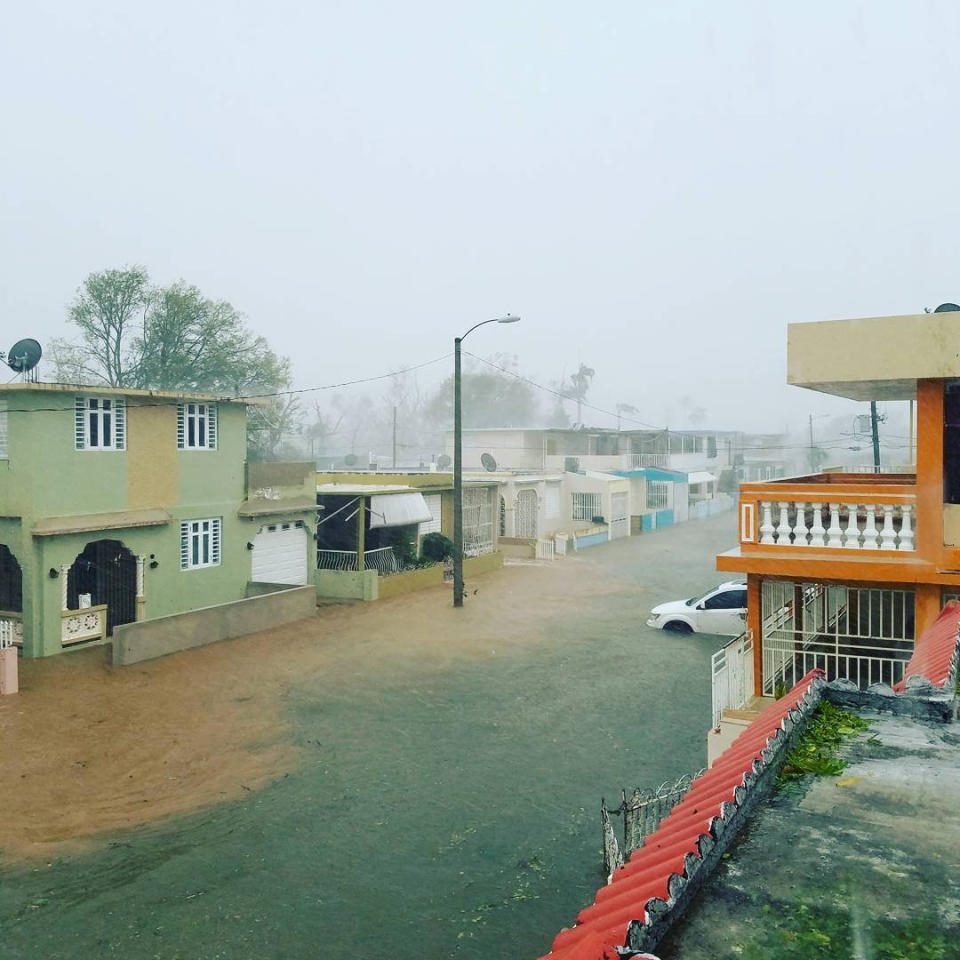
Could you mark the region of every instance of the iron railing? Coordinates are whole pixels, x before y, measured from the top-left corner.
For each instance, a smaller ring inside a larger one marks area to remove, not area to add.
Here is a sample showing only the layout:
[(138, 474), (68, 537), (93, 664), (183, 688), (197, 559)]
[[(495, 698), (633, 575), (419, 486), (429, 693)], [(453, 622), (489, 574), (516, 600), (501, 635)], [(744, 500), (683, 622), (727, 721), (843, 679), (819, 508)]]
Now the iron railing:
[(723, 711), (727, 709), (739, 709), (746, 705), (754, 692), (754, 669), (753, 638), (752, 631), (748, 630), (726, 644), (712, 656), (711, 662), (712, 684), (712, 711), (713, 729), (719, 729)]
[[(630, 796), (623, 790), (621, 804), (615, 809), (607, 808), (605, 800), (601, 798), (601, 817), (603, 833), (604, 868), (608, 883), (615, 868), (623, 865), (632, 852), (642, 846), (644, 839), (658, 828), (661, 822), (690, 789), (695, 780), (706, 771), (702, 770), (693, 775), (685, 775), (674, 781), (666, 781), (655, 789), (636, 788)], [(618, 840), (610, 819), (610, 815), (622, 817), (622, 845)]]

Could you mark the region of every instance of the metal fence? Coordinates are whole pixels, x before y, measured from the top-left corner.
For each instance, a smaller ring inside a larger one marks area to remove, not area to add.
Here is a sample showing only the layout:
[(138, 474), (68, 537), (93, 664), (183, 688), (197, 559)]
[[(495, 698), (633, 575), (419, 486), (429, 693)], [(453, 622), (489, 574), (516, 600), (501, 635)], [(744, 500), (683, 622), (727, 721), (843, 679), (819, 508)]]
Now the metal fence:
[[(317, 568), (325, 570), (348, 571), (355, 571), (359, 570), (357, 551), (351, 551), (321, 549), (317, 550)], [(381, 575), (386, 575), (398, 572), (401, 568), (392, 547), (384, 547), (364, 552), (364, 569), (374, 569)]]
[(7, 618), (0, 618), (0, 650), (6, 649), (15, 645), (17, 639), (14, 620)]
[(765, 581), (762, 588), (763, 670), (763, 694), (769, 696), (790, 688), (812, 668), (823, 668), (829, 680), (840, 678), (850, 679), (863, 689), (878, 681), (892, 685), (900, 681), (914, 648), (914, 592), (907, 590), (893, 590), (773, 581)]
[(724, 709), (741, 709), (754, 694), (754, 660), (752, 631), (748, 630), (726, 644), (712, 656), (711, 664), (712, 684), (712, 717), (714, 729), (719, 729)]
[(555, 542), (551, 539), (538, 539), (536, 542), (535, 554), (537, 559), (553, 560), (555, 557)]
[[(601, 815), (603, 838), (604, 869), (608, 884), (615, 869), (622, 866), (631, 853), (642, 845), (646, 836), (654, 832), (663, 820), (690, 789), (695, 780), (706, 771), (701, 770), (693, 775), (685, 775), (674, 781), (666, 781), (654, 790), (637, 788), (629, 796), (622, 790), (622, 802), (616, 809), (609, 809), (602, 798), (601, 803)], [(622, 817), (622, 844), (618, 839), (610, 819), (610, 815)]]

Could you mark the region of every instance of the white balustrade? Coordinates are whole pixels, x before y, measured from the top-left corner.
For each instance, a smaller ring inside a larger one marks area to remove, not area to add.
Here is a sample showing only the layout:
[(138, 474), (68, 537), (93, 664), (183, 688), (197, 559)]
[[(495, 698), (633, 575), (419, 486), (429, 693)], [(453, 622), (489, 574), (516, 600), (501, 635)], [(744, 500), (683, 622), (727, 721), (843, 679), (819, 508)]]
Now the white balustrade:
[[(812, 502), (811, 506), (813, 514), (813, 520), (810, 529), (810, 538), (809, 545), (813, 547), (822, 547), (826, 545), (825, 538), (826, 531), (823, 526), (822, 519), (823, 504), (816, 502)], [(800, 511), (797, 512), (799, 517)]]
[[(913, 504), (872, 502), (852, 503), (805, 501), (760, 501), (758, 505), (761, 521), (758, 531), (760, 544), (784, 547), (823, 547), (855, 550), (914, 551)], [(825, 509), (829, 510), (829, 527), (824, 527)], [(858, 524), (861, 514), (864, 518), (863, 530)], [(774, 524), (775, 511), (778, 520)]]
[(762, 521), (759, 530), (761, 535), (760, 544), (776, 544), (775, 529), (772, 522), (772, 503), (767, 501), (761, 502), (762, 516)]
[(844, 532), (844, 541), (843, 546), (847, 549), (860, 549), (860, 532), (858, 526), (858, 514), (859, 504), (852, 503), (847, 505), (848, 519), (846, 530)]

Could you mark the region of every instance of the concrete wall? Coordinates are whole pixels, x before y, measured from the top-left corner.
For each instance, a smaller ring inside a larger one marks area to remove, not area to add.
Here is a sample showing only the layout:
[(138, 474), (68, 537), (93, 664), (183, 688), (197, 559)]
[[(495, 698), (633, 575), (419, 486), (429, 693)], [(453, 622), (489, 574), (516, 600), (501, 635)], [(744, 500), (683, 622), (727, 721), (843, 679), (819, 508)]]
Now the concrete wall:
[(498, 569), (502, 568), (504, 559), (504, 555), (499, 551), (493, 553), (464, 559), (464, 577), (478, 575)]
[(532, 539), (509, 537), (503, 537), (499, 539), (498, 548), (505, 557), (521, 559), (533, 559), (536, 555), (536, 541)]
[(321, 569), (314, 571), (316, 596), (320, 598), (339, 599), (355, 599), (367, 601), (377, 600), (379, 596), (378, 575), (376, 570), (352, 571), (342, 571)]
[(314, 589), (308, 586), (294, 588), (264, 596), (254, 597), (152, 620), (122, 625), (115, 628), (112, 642), (114, 666), (127, 665), (219, 641), (243, 636), (314, 616), (316, 604)]
[(918, 379), (952, 378), (960, 376), (960, 357), (956, 349), (956, 313), (940, 313), (788, 324), (787, 383), (816, 388), (855, 400), (884, 399), (913, 399)]
[(444, 569), (443, 564), (436, 564), (432, 566), (407, 571), (379, 578), (378, 583), (379, 599), (385, 599), (442, 585), (444, 581)]

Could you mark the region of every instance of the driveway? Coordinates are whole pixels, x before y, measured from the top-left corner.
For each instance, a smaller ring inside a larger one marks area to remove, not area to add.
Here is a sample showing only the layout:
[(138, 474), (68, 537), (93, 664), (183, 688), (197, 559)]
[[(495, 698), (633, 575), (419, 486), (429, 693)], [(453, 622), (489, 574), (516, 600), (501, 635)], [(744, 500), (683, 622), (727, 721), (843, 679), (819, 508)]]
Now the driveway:
[(710, 712), (709, 659), (720, 638), (664, 634), (643, 624), (652, 604), (696, 593), (724, 579), (714, 569), (714, 555), (736, 541), (733, 513), (605, 545), (550, 564), (514, 565), (469, 582), (466, 607), (454, 612), (446, 588), (365, 606), (323, 608), (313, 620), (115, 672), (98, 649), (22, 665), (23, 696), (0, 701), (5, 771), (0, 782), (0, 928), (3, 957), (248, 958), (529, 958), (544, 952), (601, 883), (599, 797), (618, 798), (620, 788), (656, 784), (703, 767)]

